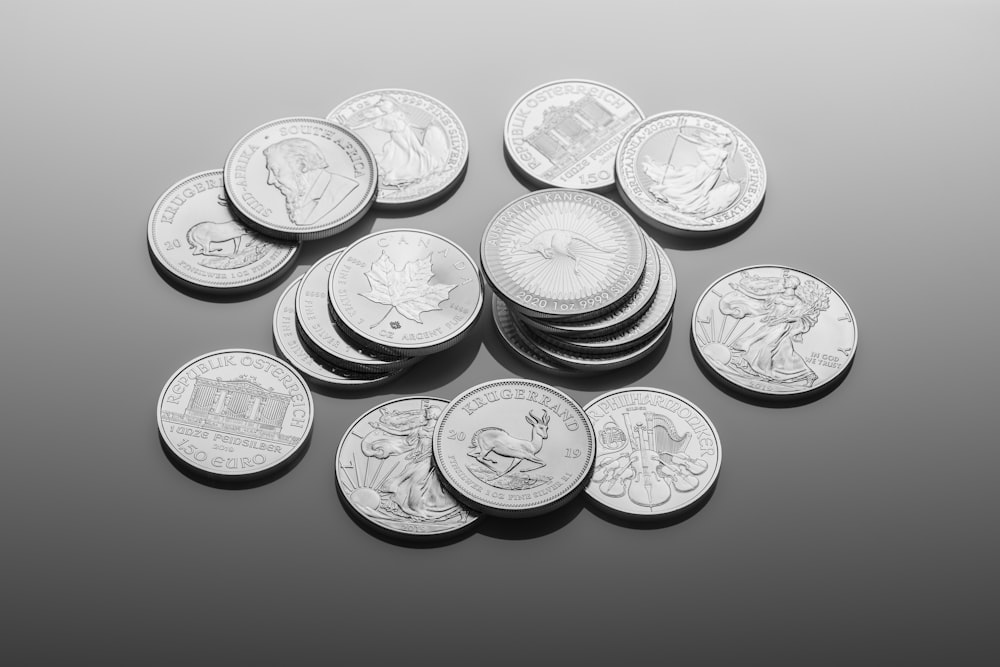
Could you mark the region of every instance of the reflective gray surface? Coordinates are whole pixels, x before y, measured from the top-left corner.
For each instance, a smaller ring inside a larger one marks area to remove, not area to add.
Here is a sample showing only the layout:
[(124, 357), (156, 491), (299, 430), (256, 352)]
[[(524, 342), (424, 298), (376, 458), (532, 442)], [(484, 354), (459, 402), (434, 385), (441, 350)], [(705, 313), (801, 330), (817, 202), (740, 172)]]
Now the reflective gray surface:
[[(2, 304), (4, 458), (0, 467), (5, 653), (31, 662), (180, 663), (410, 663), (414, 652), (454, 663), (473, 655), (495, 665), (510, 657), (485, 648), (512, 617), (522, 624), (510, 650), (527, 664), (547, 655), (574, 664), (721, 663), (765, 656), (774, 662), (970, 662), (973, 652), (989, 648), (998, 581), (996, 401), (997, 361), (995, 163), (1000, 107), (993, 82), (1000, 52), (996, 3), (623, 3), (513, 2), (485, 5), (284, 3), (279, 17), (273, 3), (178, 3), (147, 10), (129, 2), (6, 8), (2, 78), (4, 97)], [(467, 539), (431, 550), (401, 548), (357, 527), (337, 498), (333, 456), (343, 432), (360, 413), (397, 394), (450, 397), (484, 380), (527, 373), (502, 347), (485, 312), (472, 335), (439, 362), (428, 359), (380, 392), (336, 398), (318, 392), (312, 443), (297, 467), (271, 484), (236, 492), (200, 485), (175, 470), (158, 445), (153, 406), (167, 376), (199, 353), (228, 346), (271, 350), (271, 316), (282, 287), (241, 302), (218, 303), (183, 295), (155, 273), (146, 249), (145, 222), (156, 197), (183, 176), (218, 165), (246, 129), (288, 114), (321, 115), (355, 91), (395, 85), (433, 92), (463, 118), (472, 146), (468, 174), (453, 196), (418, 217), (367, 217), (340, 236), (306, 245), (285, 285), (319, 257), (373, 229), (416, 225), (447, 236), (474, 254), (489, 217), (525, 190), (505, 165), (500, 131), (512, 101), (539, 82), (580, 75), (627, 90), (646, 113), (692, 107), (726, 118), (751, 136), (768, 164), (768, 196), (758, 220), (727, 242), (706, 248), (649, 231), (668, 251), (679, 282), (674, 332), (665, 351), (634, 367), (588, 379), (546, 379), (584, 403), (614, 387), (657, 386), (683, 395), (709, 414), (726, 446), (726, 462), (710, 501), (687, 521), (651, 530), (624, 528), (593, 514), (581, 499), (553, 515), (514, 525), (488, 519)], [(735, 267), (772, 261), (821, 275), (847, 297), (864, 330), (858, 360), (839, 388), (815, 402), (789, 409), (759, 407), (720, 391), (701, 373), (691, 353), (686, 324), (703, 287)], [(431, 617), (444, 619), (438, 642), (426, 638)]]

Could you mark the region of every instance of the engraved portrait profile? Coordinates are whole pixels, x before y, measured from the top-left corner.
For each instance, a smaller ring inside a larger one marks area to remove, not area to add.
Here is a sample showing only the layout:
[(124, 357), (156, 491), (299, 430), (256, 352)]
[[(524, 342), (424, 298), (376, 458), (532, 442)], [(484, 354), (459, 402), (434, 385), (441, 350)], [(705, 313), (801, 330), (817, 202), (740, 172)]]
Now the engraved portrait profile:
[(326, 158), (318, 146), (311, 141), (300, 138), (289, 138), (275, 143), (264, 149), (268, 178), (267, 183), (280, 191), (285, 198), (287, 211), (290, 221), (297, 226), (311, 226), (319, 223), (329, 214), (353, 191), (360, 185), (358, 181), (334, 172), (329, 166)]

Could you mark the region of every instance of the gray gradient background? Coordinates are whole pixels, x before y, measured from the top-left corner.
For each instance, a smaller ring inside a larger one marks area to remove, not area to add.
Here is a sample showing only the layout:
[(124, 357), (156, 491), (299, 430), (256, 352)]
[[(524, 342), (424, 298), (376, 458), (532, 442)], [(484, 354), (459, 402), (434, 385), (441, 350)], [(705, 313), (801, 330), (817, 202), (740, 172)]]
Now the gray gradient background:
[[(2, 408), (4, 442), (0, 476), (3, 654), (25, 660), (129, 662), (398, 664), (433, 659), (470, 664), (566, 664), (904, 662), (967, 662), (994, 644), (998, 581), (996, 408), (997, 89), (998, 5), (985, 2), (615, 3), (250, 3), (64, 3), (6, 8), (1, 44), (3, 85)], [(185, 361), (220, 346), (272, 350), (270, 321), (281, 286), (244, 301), (218, 304), (179, 293), (155, 273), (145, 247), (148, 210), (166, 187), (192, 172), (220, 167), (234, 140), (262, 121), (294, 114), (323, 115), (345, 97), (376, 86), (405, 86), (436, 95), (462, 116), (472, 142), (468, 177), (453, 197), (432, 211), (404, 216), (371, 215), (342, 236), (307, 244), (300, 267), (374, 229), (411, 225), (447, 235), (474, 253), (486, 222), (502, 205), (525, 192), (502, 159), (501, 126), (510, 105), (531, 86), (560, 77), (588, 77), (618, 86), (650, 113), (682, 107), (728, 118), (751, 136), (766, 159), (770, 186), (762, 215), (742, 235), (715, 247), (692, 248), (656, 232), (677, 270), (679, 289), (671, 341), (649, 364), (587, 380), (553, 381), (584, 403), (605, 390), (636, 384), (660, 386), (690, 398), (712, 417), (723, 439), (724, 465), (714, 497), (688, 521), (650, 531), (615, 525), (578, 503), (546, 520), (489, 523), (463, 541), (432, 549), (408, 549), (373, 537), (354, 524), (334, 493), (334, 452), (344, 429), (359, 413), (392, 396), (423, 392), (448, 398), (479, 381), (518, 374), (542, 378), (507, 355), (484, 316), (470, 340), (374, 395), (316, 397), (315, 437), (301, 464), (273, 484), (229, 492), (194, 483), (171, 466), (158, 445), (153, 406), (164, 381)], [(687, 340), (693, 303), (710, 281), (736, 267), (762, 262), (787, 263), (826, 278), (848, 299), (860, 323), (860, 355), (844, 384), (817, 402), (791, 409), (760, 408), (719, 391), (697, 368)]]

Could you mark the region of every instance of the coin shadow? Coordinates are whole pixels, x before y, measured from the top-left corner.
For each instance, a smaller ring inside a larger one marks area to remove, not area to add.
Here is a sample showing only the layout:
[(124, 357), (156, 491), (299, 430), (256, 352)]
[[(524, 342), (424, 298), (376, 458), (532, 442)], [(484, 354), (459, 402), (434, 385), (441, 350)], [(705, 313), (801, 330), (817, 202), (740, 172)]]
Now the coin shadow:
[(150, 260), (155, 270), (168, 286), (188, 297), (211, 303), (235, 303), (251, 300), (271, 291), (282, 282), (296, 265), (294, 262), (289, 262), (287, 266), (263, 282), (237, 289), (221, 289), (216, 293), (201, 289), (183, 281), (162, 267), (152, 251), (148, 249)]
[(312, 434), (308, 436), (293, 454), (292, 458), (279, 465), (278, 469), (251, 476), (242, 476), (238, 479), (229, 479), (211, 476), (197, 471), (184, 464), (174, 453), (158, 431), (159, 442), (167, 459), (175, 469), (191, 480), (205, 486), (223, 490), (243, 490), (255, 488), (274, 482), (287, 474), (298, 465), (305, 455), (311, 444)]
[(509, 172), (516, 181), (525, 188), (530, 191), (542, 189), (549, 186), (542, 185), (527, 178), (519, 169), (507, 150), (505, 144), (503, 144), (503, 152), (504, 160)]
[(425, 214), (438, 208), (454, 196), (464, 181), (468, 170), (468, 161), (461, 172), (445, 191), (428, 201), (396, 206), (386, 206), (376, 203), (373, 207), (376, 219), (397, 219), (408, 218)]
[(488, 318), (480, 314), (476, 323), (460, 342), (452, 347), (424, 358), (401, 375), (401, 377), (383, 386), (388, 386), (392, 391), (404, 394), (422, 394), (439, 388), (458, 378), (474, 363), (485, 335), (484, 329), (487, 325)]
[(357, 240), (371, 233), (374, 223), (382, 215), (375, 211), (373, 207), (356, 223), (344, 230), (332, 236), (315, 240), (305, 241), (297, 259), (297, 266), (307, 269), (313, 265), (320, 259), (336, 250), (345, 248)]
[(482, 518), (477, 532), (488, 537), (505, 540), (523, 540), (534, 539), (546, 536), (562, 528), (580, 514), (584, 506), (583, 493), (579, 493), (559, 508), (541, 515), (525, 518), (509, 518), (486, 516)]
[(586, 504), (586, 508), (591, 514), (617, 526), (630, 529), (647, 530), (657, 530), (673, 526), (688, 520), (700, 512), (707, 504), (715, 492), (719, 478), (717, 477), (711, 488), (691, 505), (662, 517), (634, 518), (613, 512), (597, 501), (589, 500)]

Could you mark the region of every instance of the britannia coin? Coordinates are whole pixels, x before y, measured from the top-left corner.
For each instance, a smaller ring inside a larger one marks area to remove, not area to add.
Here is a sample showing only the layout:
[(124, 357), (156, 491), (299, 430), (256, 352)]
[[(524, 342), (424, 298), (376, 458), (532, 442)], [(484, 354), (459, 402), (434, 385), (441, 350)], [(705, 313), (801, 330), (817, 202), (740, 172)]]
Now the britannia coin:
[(614, 165), (615, 155), (626, 131), (643, 116), (634, 102), (622, 93), (604, 84), (585, 80), (563, 80), (544, 84), (528, 92), (510, 110), (504, 126), (504, 147), (508, 159), (526, 178), (542, 187), (572, 188), (597, 191), (611, 189), (615, 182)]
[(560, 374), (572, 373), (571, 369), (555, 364), (533, 349), (522, 337), (514, 321), (514, 317), (504, 302), (494, 295), (492, 302), (492, 310), (494, 321), (501, 339), (514, 355), (529, 365), (537, 367), (549, 373)]
[(328, 290), (337, 322), (353, 337), (369, 348), (396, 355), (421, 356), (441, 351), (457, 344), (472, 327), (481, 312), (483, 297), (481, 280), (475, 261), (459, 246), (439, 235), (419, 230), (395, 229), (372, 234), (357, 241), (343, 251), (330, 272)]
[(306, 240), (326, 237), (342, 231), (359, 220), (373, 203), (377, 187), (377, 173), (374, 159), (364, 142), (351, 131), (323, 119), (296, 117), (272, 121), (251, 131), (236, 144), (228, 156), (224, 170), (224, 185), (230, 200), (246, 222), (265, 234), (279, 238)]
[(440, 536), (454, 533), (473, 524), (481, 515), (464, 507), (441, 484), (432, 456), (431, 446), (435, 427), (448, 402), (434, 397), (406, 397), (383, 403), (357, 419), (346, 432), (337, 450), (336, 477), (341, 493), (356, 514), (377, 528), (399, 536)]
[(641, 279), (646, 262), (646, 238), (629, 214), (611, 200), (585, 191), (552, 189), (534, 192), (517, 199), (499, 212), (486, 228), (481, 247), (482, 270), (492, 286), (515, 310), (539, 319), (589, 319), (611, 310), (629, 298)]
[(692, 335), (697, 354), (705, 366), (735, 388), (766, 397), (803, 396), (819, 390), (847, 372), (857, 350), (857, 327), (853, 312), (840, 294), (821, 279), (802, 271), (782, 266), (761, 265), (741, 269), (720, 278), (702, 295), (695, 307), (692, 324)]
[(434, 458), (442, 477), (463, 502), (486, 513), (510, 517), (537, 515), (554, 509), (570, 500), (586, 483), (593, 465), (594, 435), (589, 419), (574, 400), (559, 390), (539, 382), (520, 379), (493, 380), (469, 389), (450, 402), (438, 420), (433, 439)]
[(331, 312), (328, 287), (331, 270), (343, 251), (337, 250), (322, 258), (307, 271), (296, 294), (295, 307), (299, 327), (307, 344), (323, 358), (337, 366), (358, 372), (383, 375), (410, 366), (415, 360), (407, 357), (384, 355), (364, 350), (339, 328)]
[(296, 294), (304, 278), (298, 277), (283, 293), (276, 306), (273, 319), (273, 333), (275, 345), (279, 354), (312, 383), (337, 389), (350, 388), (370, 388), (395, 379), (402, 371), (380, 374), (365, 374), (338, 368), (315, 357), (306, 347), (302, 340), (298, 328), (295, 307)]
[(618, 189), (623, 199), (633, 212), (649, 224), (675, 232), (690, 233), (716, 232), (732, 228), (745, 220), (759, 208), (765, 194), (766, 174), (764, 163), (758, 150), (746, 135), (724, 120), (702, 113), (686, 111), (673, 111), (650, 116), (630, 129), (621, 142), (615, 164)]
[(168, 380), (160, 395), (157, 406), (157, 420), (161, 439), (172, 456), (192, 472), (229, 480), (247, 479), (268, 473), (295, 459), (297, 452), (307, 440), (312, 427), (314, 410), (312, 396), (301, 375), (282, 360), (261, 352), (242, 349), (227, 349), (205, 354), (184, 365)]
[(259, 287), (280, 277), (293, 266), (300, 247), (298, 243), (277, 240), (260, 235), (243, 224), (231, 209), (223, 185), (223, 171), (216, 170), (198, 173), (175, 184), (162, 195), (153, 208), (148, 221), (147, 236), (151, 252), (160, 267), (184, 285), (197, 290), (212, 292), (234, 292)]
[(403, 89), (379, 89), (357, 95), (343, 102), (328, 115), (328, 120), (350, 129), (363, 139), (372, 150), (377, 164), (379, 181), (376, 203), (381, 206), (403, 206), (424, 204), (447, 193), (457, 184), (467, 165), (469, 150), (468, 138), (464, 127), (456, 114), (441, 102), (425, 94)]
[(710, 420), (698, 407), (676, 394), (655, 388), (627, 388), (606, 393), (588, 404), (585, 410), (594, 427), (598, 444), (594, 472), (586, 491), (589, 497), (614, 514), (636, 519), (658, 519), (689, 507), (705, 495), (715, 483), (721, 463), (721, 448), (718, 433)]

